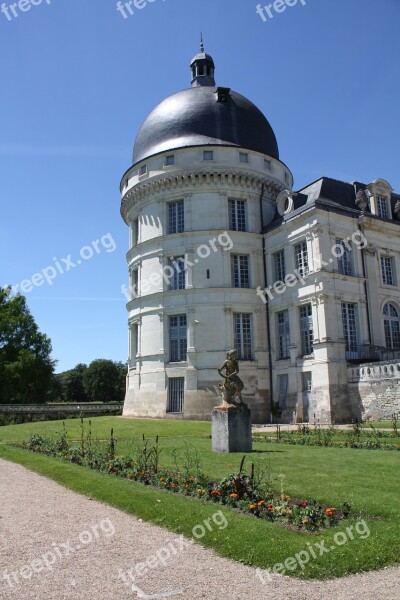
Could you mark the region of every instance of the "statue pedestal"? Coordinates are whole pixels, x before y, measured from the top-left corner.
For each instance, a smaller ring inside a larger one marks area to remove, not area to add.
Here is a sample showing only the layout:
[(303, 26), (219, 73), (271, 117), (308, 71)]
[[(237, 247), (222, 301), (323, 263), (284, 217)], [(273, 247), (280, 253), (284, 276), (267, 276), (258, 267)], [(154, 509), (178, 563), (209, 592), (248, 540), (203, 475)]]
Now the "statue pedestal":
[(234, 452), (247, 453), (252, 452), (252, 433), (251, 410), (247, 407), (241, 406), (239, 407), (229, 408), (223, 407), (217, 408), (212, 411), (212, 448), (213, 452)]

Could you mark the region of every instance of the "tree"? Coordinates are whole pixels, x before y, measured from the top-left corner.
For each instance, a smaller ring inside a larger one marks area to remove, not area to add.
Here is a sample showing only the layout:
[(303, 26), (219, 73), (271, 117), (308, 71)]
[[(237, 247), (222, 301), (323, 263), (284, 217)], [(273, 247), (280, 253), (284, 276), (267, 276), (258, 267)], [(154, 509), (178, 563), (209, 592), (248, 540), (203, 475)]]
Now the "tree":
[(84, 373), (83, 378), (85, 389), (90, 401), (101, 402), (122, 402), (124, 398), (126, 381), (126, 368), (122, 363), (104, 359), (99, 359), (92, 362)]
[(51, 384), (55, 362), (50, 357), (52, 349), (51, 341), (46, 335), (41, 333), (27, 305), (25, 297), (21, 295), (11, 296), (11, 288), (0, 289), (0, 403), (44, 403)]
[(65, 402), (65, 395), (64, 386), (62, 380), (58, 374), (54, 374), (51, 381), (50, 387), (48, 393), (47, 402), (54, 402), (56, 403)]
[(83, 376), (88, 367), (84, 364), (80, 363), (73, 368), (58, 375), (63, 387), (64, 393), (64, 402), (73, 402), (77, 403), (88, 402), (89, 400), (84, 387)]

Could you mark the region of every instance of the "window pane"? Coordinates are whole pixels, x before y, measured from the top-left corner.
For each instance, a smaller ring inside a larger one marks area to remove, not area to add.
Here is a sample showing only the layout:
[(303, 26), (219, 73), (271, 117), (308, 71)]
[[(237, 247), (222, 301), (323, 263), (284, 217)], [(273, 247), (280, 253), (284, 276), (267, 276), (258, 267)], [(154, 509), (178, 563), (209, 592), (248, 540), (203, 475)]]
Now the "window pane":
[(139, 241), (139, 220), (137, 219), (136, 218), (133, 222), (133, 232), (132, 230), (133, 238), (133, 245), (137, 245)]
[(300, 325), (301, 343), (301, 347), (302, 355), (310, 355), (313, 351), (313, 329), (312, 312), (312, 308), (311, 303), (300, 307)]
[(295, 264), (300, 276), (305, 277), (309, 272), (308, 256), (307, 249), (307, 244), (305, 240), (295, 246)]
[(286, 408), (287, 402), (288, 380), (288, 375), (286, 374), (281, 374), (283, 375), (278, 375), (278, 397), (279, 407), (281, 411), (285, 410)]
[(185, 267), (184, 257), (178, 257), (174, 258), (169, 258), (169, 265), (173, 271), (173, 275), (169, 279), (169, 290), (174, 290), (185, 289), (186, 276)]
[(251, 314), (234, 314), (234, 337), (235, 347), (238, 352), (238, 358), (242, 360), (251, 360), (252, 356), (252, 345), (251, 322)]
[(396, 350), (400, 349), (400, 320), (396, 308), (391, 304), (386, 304), (384, 308), (383, 313), (386, 318), (384, 320), (385, 340), (387, 348)]
[(381, 257), (381, 263), (382, 279), (384, 284), (389, 285), (394, 285), (393, 268), (393, 261), (391, 257)]
[(387, 199), (383, 197), (379, 196), (378, 196), (377, 200), (378, 216), (382, 218), (388, 218), (388, 216)]
[(289, 328), (289, 315), (288, 310), (277, 313), (278, 339), (278, 358), (281, 359), (288, 358), (289, 356), (290, 333)]
[(236, 288), (250, 288), (249, 277), (249, 263), (248, 256), (244, 255), (231, 255), (232, 279), (232, 286)]
[(139, 294), (139, 282), (138, 269), (135, 269), (132, 273), (132, 294), (133, 298), (137, 298)]
[[(340, 247), (340, 252), (338, 247), (338, 254), (341, 252), (341, 256), (338, 256), (338, 268), (340, 273), (344, 275), (351, 276), (353, 275), (352, 261), (351, 250), (344, 244), (343, 240), (336, 240), (336, 245)], [(349, 244), (347, 241), (347, 245)]]
[(284, 281), (286, 275), (284, 250), (281, 250), (273, 255), (274, 257), (274, 270), (275, 282), (282, 281)]
[(357, 318), (356, 315), (356, 305), (351, 303), (342, 303), (342, 316), (343, 328), (344, 336), (346, 344), (346, 351), (351, 352), (357, 352), (358, 348)]
[(229, 200), (229, 206), (230, 228), (231, 230), (240, 231), (246, 231), (245, 201), (239, 200)]
[(168, 234), (180, 233), (184, 231), (184, 200), (169, 203), (168, 208), (169, 212), (168, 227)]
[(171, 316), (169, 320), (170, 351), (170, 361), (175, 362), (186, 361), (187, 357), (187, 324), (186, 315), (179, 315), (175, 316)]

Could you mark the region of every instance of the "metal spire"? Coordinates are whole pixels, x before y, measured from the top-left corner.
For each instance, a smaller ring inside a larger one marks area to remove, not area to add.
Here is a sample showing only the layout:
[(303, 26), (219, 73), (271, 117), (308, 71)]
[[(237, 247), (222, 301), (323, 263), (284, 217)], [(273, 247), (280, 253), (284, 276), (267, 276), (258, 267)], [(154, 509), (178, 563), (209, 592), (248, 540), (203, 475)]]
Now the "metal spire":
[(201, 32), (201, 36), (200, 51), (202, 53), (204, 53), (204, 49), (203, 36)]

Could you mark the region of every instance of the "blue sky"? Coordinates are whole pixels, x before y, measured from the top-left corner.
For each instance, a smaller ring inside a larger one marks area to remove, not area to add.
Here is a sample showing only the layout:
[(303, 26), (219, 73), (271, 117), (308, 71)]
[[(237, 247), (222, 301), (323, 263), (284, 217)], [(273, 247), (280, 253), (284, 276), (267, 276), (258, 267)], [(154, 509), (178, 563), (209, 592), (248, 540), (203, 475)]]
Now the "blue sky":
[[(119, 181), (130, 164), (134, 138), (144, 117), (163, 98), (190, 85), (189, 61), (198, 50), (200, 30), (204, 33), (206, 49), (215, 59), (217, 84), (228, 86), (250, 98), (265, 113), (277, 135), (281, 158), (294, 172), (295, 190), (323, 175), (348, 181), (384, 178), (400, 192), (399, 150), (400, 46), (400, 0), (306, 0), (264, 21), (256, 13), (256, 0), (154, 0), (125, 20), (116, 9), (116, 0), (45, 0), (15, 17), (0, 13), (0, 52), (2, 109), (0, 113), (0, 285), (17, 284), (52, 266), (46, 273), (51, 281), (26, 292), (29, 306), (41, 329), (51, 337), (58, 371), (101, 357), (125, 361), (127, 357), (127, 318), (121, 286), (127, 279), (125, 256), (128, 249), (128, 231), (120, 216)], [(80, 249), (99, 239), (93, 257), (78, 264)]]

